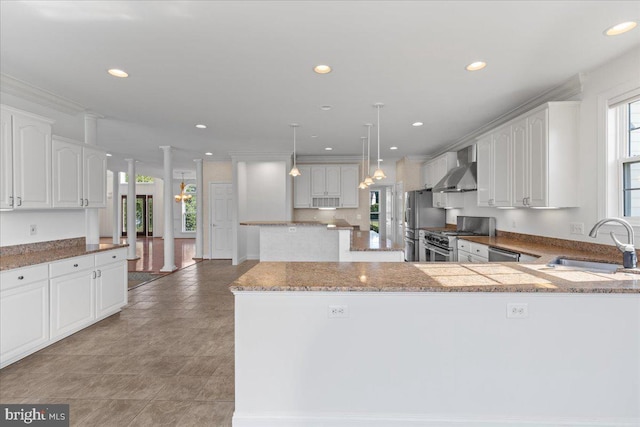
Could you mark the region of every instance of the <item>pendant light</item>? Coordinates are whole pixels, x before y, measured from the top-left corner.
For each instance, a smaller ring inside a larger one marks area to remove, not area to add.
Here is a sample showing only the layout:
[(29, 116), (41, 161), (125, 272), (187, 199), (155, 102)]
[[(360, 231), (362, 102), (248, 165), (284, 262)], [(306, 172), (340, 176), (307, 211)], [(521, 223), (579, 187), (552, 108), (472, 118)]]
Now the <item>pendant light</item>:
[(362, 143), (362, 171), (361, 175), (362, 181), (359, 183), (358, 188), (362, 190), (367, 188), (367, 186), (364, 181), (365, 179), (365, 141), (366, 137), (361, 137)]
[(180, 187), (180, 193), (179, 195), (175, 195), (174, 198), (176, 203), (180, 203), (184, 201), (188, 200), (192, 198), (192, 194), (185, 194), (185, 190), (184, 192), (186, 186), (184, 182), (184, 173), (182, 173), (182, 181)]
[(367, 138), (368, 142), (367, 159), (367, 170), (366, 177), (364, 181), (364, 183), (368, 186), (372, 185), (374, 182), (372, 178), (369, 174), (370, 174), (370, 130), (373, 125), (369, 123), (364, 125), (367, 126), (367, 134), (368, 134)]
[(300, 171), (299, 170), (296, 165), (296, 129), (299, 125), (297, 123), (293, 123), (289, 126), (293, 128), (293, 166), (289, 173), (292, 177), (296, 177), (301, 175)]
[(373, 106), (377, 108), (377, 123), (378, 121), (377, 129), (378, 159), (377, 164), (377, 168), (374, 173), (373, 178), (380, 180), (386, 178), (386, 176), (380, 166), (380, 109), (385, 105), (382, 103), (377, 103)]

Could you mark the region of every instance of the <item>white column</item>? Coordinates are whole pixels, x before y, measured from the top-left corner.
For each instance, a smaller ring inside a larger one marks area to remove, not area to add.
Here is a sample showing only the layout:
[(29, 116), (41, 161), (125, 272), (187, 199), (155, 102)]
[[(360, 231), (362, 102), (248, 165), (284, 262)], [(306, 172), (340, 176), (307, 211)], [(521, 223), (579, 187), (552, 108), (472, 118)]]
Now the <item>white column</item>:
[(119, 171), (112, 171), (113, 178), (112, 181), (112, 216), (113, 214), (112, 223), (112, 232), (113, 244), (120, 244), (120, 233), (121, 229), (120, 224), (121, 218), (119, 206), (120, 201), (119, 186)]
[(172, 146), (161, 146), (164, 156), (164, 172), (163, 176), (164, 182), (164, 239), (164, 265), (160, 271), (163, 272), (171, 272), (177, 269), (175, 265), (173, 217), (173, 208), (172, 204), (174, 199), (172, 193), (173, 174), (172, 165)]
[(129, 245), (127, 259), (132, 260), (139, 259), (136, 255), (136, 191), (136, 178), (135, 159), (125, 159), (128, 163), (128, 180), (127, 203), (127, 242)]
[(195, 159), (196, 165), (196, 229), (195, 252), (195, 259), (203, 259), (203, 244), (205, 219), (203, 217), (203, 205), (204, 201), (203, 194), (203, 159)]
[[(87, 244), (99, 244), (100, 236), (100, 230), (99, 211), (95, 208), (85, 208), (85, 227), (86, 231), (85, 236)], [(85, 123), (85, 143), (89, 145), (97, 145), (97, 121), (99, 116), (91, 113), (85, 113), (84, 119)]]

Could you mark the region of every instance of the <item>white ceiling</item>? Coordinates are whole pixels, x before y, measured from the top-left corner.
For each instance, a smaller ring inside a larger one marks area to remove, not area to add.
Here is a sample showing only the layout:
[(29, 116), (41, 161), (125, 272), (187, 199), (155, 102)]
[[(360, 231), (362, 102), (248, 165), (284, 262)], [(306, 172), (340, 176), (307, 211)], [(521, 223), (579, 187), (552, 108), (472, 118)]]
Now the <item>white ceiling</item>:
[[(292, 148), (291, 122), (298, 122), (298, 153), (302, 155), (325, 155), (324, 147), (333, 146), (332, 155), (360, 155), (365, 122), (375, 122), (374, 102), (386, 103), (381, 112), (382, 158), (432, 154), (538, 94), (640, 45), (640, 28), (619, 37), (604, 37), (602, 31), (615, 24), (640, 17), (640, 1), (186, 1), (1, 1), (0, 6), (0, 72), (69, 99), (104, 117), (99, 123), (99, 144), (116, 153), (116, 157), (133, 156), (149, 167), (162, 167), (160, 145), (176, 146), (176, 167), (193, 169), (192, 159), (210, 151), (217, 157), (227, 157), (229, 151), (290, 152)], [(463, 67), (476, 59), (488, 62), (486, 69), (470, 74)], [(108, 68), (123, 68), (131, 77), (119, 80), (106, 74)], [(330, 64), (335, 71), (326, 75), (314, 74), (312, 66), (322, 63)], [(196, 122), (208, 124), (206, 131), (194, 128)], [(411, 127), (413, 121), (424, 121), (424, 127)], [(321, 105), (332, 105), (332, 111), (321, 111)], [(400, 147), (397, 152), (388, 151), (391, 144)]]

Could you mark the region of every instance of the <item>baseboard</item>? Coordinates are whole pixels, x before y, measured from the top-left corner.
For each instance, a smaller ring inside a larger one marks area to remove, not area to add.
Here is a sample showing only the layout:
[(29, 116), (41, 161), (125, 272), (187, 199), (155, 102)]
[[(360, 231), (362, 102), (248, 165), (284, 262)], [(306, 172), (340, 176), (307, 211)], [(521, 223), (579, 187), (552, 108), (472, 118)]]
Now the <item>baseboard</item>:
[(312, 416), (305, 416), (245, 415), (234, 413), (233, 418), (233, 427), (464, 427), (468, 426), (489, 427), (626, 427), (637, 427), (640, 423), (640, 418), (630, 419), (589, 419), (567, 418), (544, 418), (540, 417), (532, 418), (507, 417), (503, 418), (464, 417), (438, 416), (422, 416), (381, 414), (377, 416), (371, 415), (340, 415), (328, 416), (324, 415)]

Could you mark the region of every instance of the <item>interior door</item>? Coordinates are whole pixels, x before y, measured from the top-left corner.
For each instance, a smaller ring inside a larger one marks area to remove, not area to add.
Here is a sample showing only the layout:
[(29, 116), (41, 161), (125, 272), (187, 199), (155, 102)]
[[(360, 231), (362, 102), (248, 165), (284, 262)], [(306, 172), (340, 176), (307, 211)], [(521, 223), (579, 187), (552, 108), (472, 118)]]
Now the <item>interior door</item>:
[[(152, 209), (153, 207), (151, 195), (136, 195), (136, 235), (143, 237), (153, 235), (153, 220)], [(128, 232), (127, 227), (127, 195), (122, 195), (122, 208), (121, 212), (122, 220), (122, 236), (126, 237)]]
[(209, 250), (211, 255), (210, 259), (232, 259), (232, 225), (233, 221), (232, 217), (233, 197), (232, 184), (228, 183), (210, 183), (210, 210), (209, 221), (210, 225), (209, 240)]

